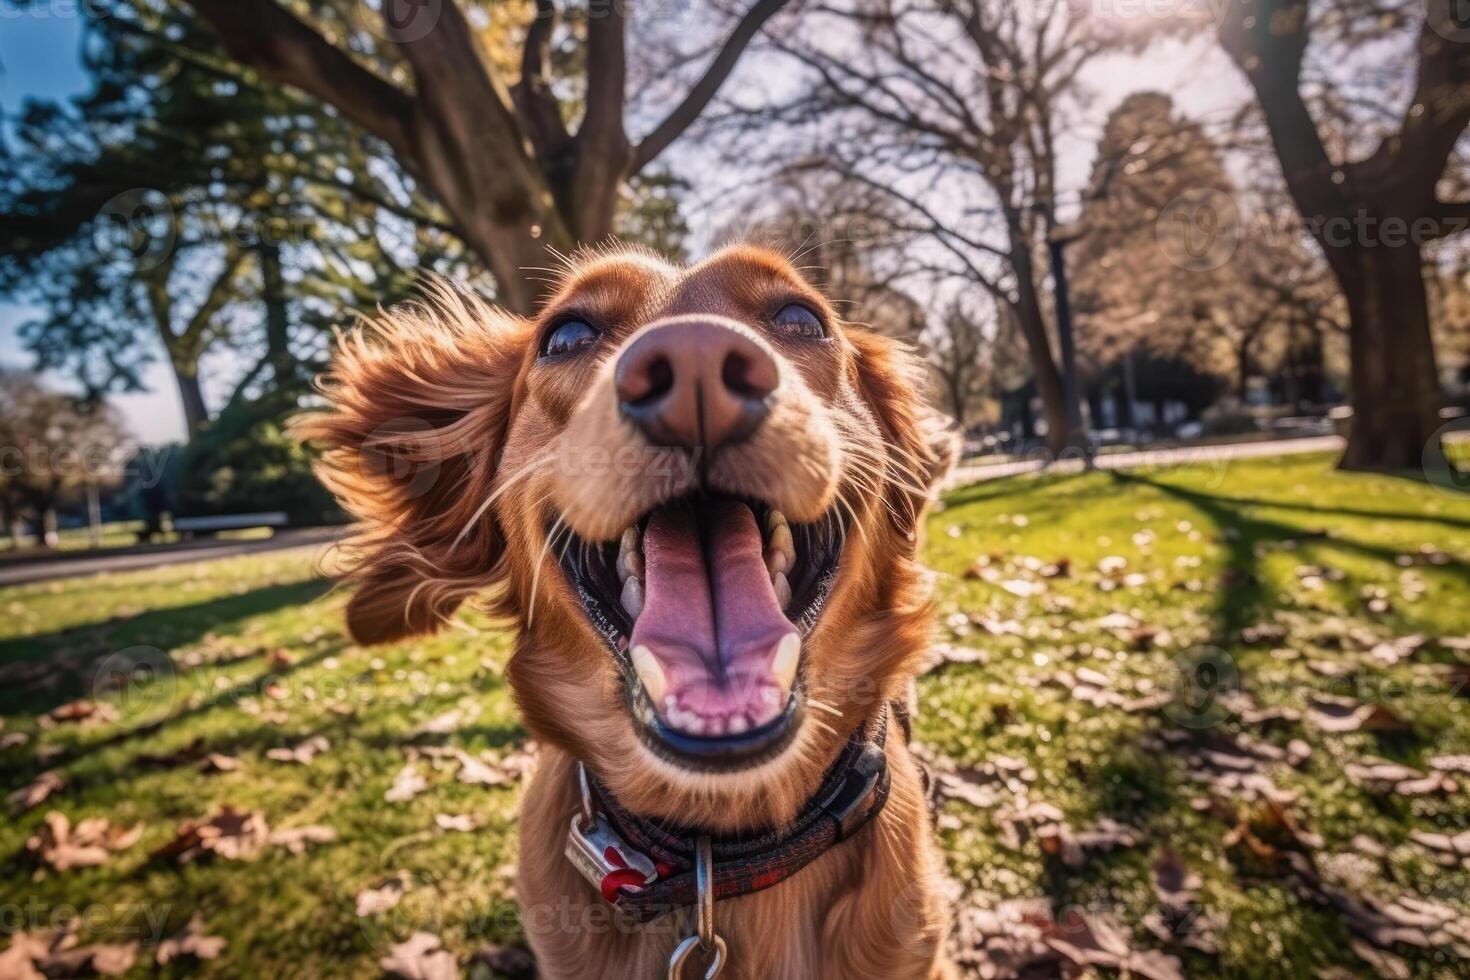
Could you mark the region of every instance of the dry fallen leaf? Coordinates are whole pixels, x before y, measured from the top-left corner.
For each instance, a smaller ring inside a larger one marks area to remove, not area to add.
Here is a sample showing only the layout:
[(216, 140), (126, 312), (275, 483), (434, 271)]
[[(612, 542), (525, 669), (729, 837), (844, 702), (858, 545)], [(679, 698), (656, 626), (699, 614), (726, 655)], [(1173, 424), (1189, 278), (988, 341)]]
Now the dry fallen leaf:
[[(1361, 893), (1357, 890), (1327, 886), (1320, 892), (1340, 913), (1352, 931), (1383, 951), (1400, 944), (1457, 956), (1462, 960), (1470, 960), (1470, 916), (1448, 905), (1405, 894), (1390, 898), (1381, 898)], [(1355, 949), (1365, 959), (1373, 963), (1372, 958)]]
[(355, 899), (355, 912), (358, 917), (367, 917), (391, 910), (398, 905), (407, 889), (408, 883), (406, 876), (400, 874), (374, 887), (358, 893)]
[(64, 789), (68, 783), (65, 775), (58, 771), (52, 770), (41, 773), (29, 784), (9, 794), (8, 803), (18, 813), (27, 812), (39, 805), (52, 795)]
[(204, 931), (202, 919), (198, 914), (191, 917), (183, 930), (163, 940), (156, 949), (155, 956), (156, 962), (160, 965), (164, 965), (174, 960), (189, 957), (199, 960), (214, 960), (224, 951), (228, 941), (222, 937), (207, 935)]
[(1348, 733), (1361, 731), (1381, 733), (1401, 733), (1410, 730), (1410, 724), (1388, 708), (1375, 704), (1362, 704), (1351, 699), (1315, 694), (1308, 698), (1310, 709), (1309, 717), (1319, 729), (1331, 733)]
[(456, 777), (459, 782), (474, 785), (504, 785), (512, 780), (508, 775), (497, 767), (462, 750), (456, 750), (455, 757), (461, 766)]
[(994, 905), (965, 905), (957, 911), (951, 947), (955, 960), (972, 974), (985, 978), (1055, 976), (1062, 957), (1044, 943), (1042, 925), (1051, 919), (1050, 907), (1045, 899), (1008, 899)]
[(311, 763), (315, 756), (330, 749), (330, 741), (323, 736), (314, 736), (290, 748), (281, 747), (269, 749), (265, 754), (270, 760), (306, 765)]
[(142, 825), (129, 829), (111, 826), (109, 819), (99, 817), (83, 820), (74, 827), (65, 815), (54, 810), (46, 815), (43, 824), (26, 843), (26, 849), (40, 856), (45, 862), (58, 871), (64, 871), (71, 868), (96, 866), (105, 863), (110, 857), (112, 852), (130, 847), (142, 836)]
[(117, 976), (126, 973), (135, 965), (140, 945), (135, 942), (113, 944), (101, 943), (83, 947), (72, 947), (65, 945), (69, 938), (55, 948), (37, 963), (48, 978), (61, 977)]
[(1422, 796), (1439, 793), (1452, 794), (1458, 791), (1458, 783), (1445, 773), (1436, 771), (1426, 774), (1412, 768), (1385, 760), (1371, 758), (1358, 762), (1350, 762), (1345, 767), (1345, 771), (1352, 780), (1371, 792), (1381, 794), (1394, 793), (1403, 796)]
[(1109, 818), (1102, 818), (1085, 830), (1075, 831), (1064, 822), (1059, 820), (1037, 825), (1036, 834), (1042, 850), (1046, 853), (1060, 858), (1066, 866), (1075, 870), (1085, 866), (1088, 851), (1110, 851), (1116, 848), (1137, 846), (1139, 838), (1135, 831)]
[(1143, 925), (1161, 941), (1178, 943), (1210, 955), (1218, 953), (1218, 938), (1226, 923), (1199, 906), (1199, 891), (1203, 883), (1201, 876), (1189, 869), (1173, 851), (1165, 850), (1154, 863), (1151, 876), (1160, 905), (1145, 915)]
[(227, 860), (243, 859), (254, 855), (268, 843), (270, 832), (264, 817), (257, 812), (245, 811), (226, 805), (208, 817), (186, 821), (179, 826), (174, 839), (154, 852), (155, 857), (176, 857), (181, 865), (203, 856), (214, 855)]
[(1115, 969), (1148, 980), (1184, 980), (1181, 960), (1162, 952), (1134, 950), (1126, 929), (1106, 915), (1085, 915), (1079, 911), (1073, 911), (1060, 922), (1052, 921), (1043, 926), (1043, 942), (1075, 967), (1084, 968), (1097, 966)]
[(411, 730), (410, 736), (415, 737), (431, 734), (442, 735), (452, 733), (472, 719), (476, 712), (472, 709), (464, 708), (458, 708), (447, 711), (425, 721)]
[(1443, 755), (1430, 758), (1427, 763), (1431, 769), (1441, 772), (1455, 772), (1470, 775), (1470, 755)]
[(409, 760), (395, 777), (392, 784), (385, 794), (385, 802), (405, 802), (412, 799), (427, 788), (429, 784), (420, 772), (414, 762)]
[(443, 949), (439, 937), (423, 932), (416, 932), (406, 941), (392, 945), (390, 955), (380, 959), (379, 964), (384, 971), (405, 980), (455, 980), (459, 975), (458, 965), (453, 954)]
[(982, 664), (988, 661), (988, 656), (985, 652), (969, 647), (945, 643), (936, 643), (931, 646), (927, 656), (920, 669), (922, 673), (927, 673), (947, 664)]
[(443, 830), (458, 832), (470, 832), (476, 829), (477, 823), (471, 815), (453, 815), (440, 813), (434, 817), (436, 826)]
[(272, 831), (269, 836), (269, 844), (276, 846), (281, 846), (293, 854), (300, 854), (313, 845), (334, 842), (337, 838), (337, 832), (332, 828), (316, 825), (309, 825)]
[(1151, 878), (1157, 895), (1162, 903), (1173, 908), (1186, 908), (1197, 900), (1203, 882), (1201, 876), (1188, 868), (1174, 851), (1165, 849), (1156, 860), (1151, 870)]
[(457, 776), (458, 781), (466, 784), (495, 786), (508, 784), (521, 779), (531, 772), (535, 761), (535, 745), (527, 742), (523, 747), (512, 749), (497, 759), (487, 759), (483, 756), (474, 756), (460, 749), (450, 749), (449, 754), (459, 762), (460, 766)]
[(43, 715), (36, 721), (40, 728), (51, 728), (63, 723), (81, 723), (88, 726), (108, 723), (116, 720), (118, 716), (117, 709), (109, 703), (93, 701), (89, 699), (81, 699), (62, 705)]
[(43, 957), (49, 952), (50, 944), (48, 940), (40, 935), (26, 932), (19, 932), (12, 935), (9, 946), (0, 953), (0, 976), (9, 980), (45, 980), (45, 976), (35, 966), (35, 961)]
[(1411, 840), (1431, 850), (1459, 857), (1470, 857), (1470, 830), (1454, 835), (1418, 830), (1411, 830), (1409, 836)]
[(1375, 974), (1381, 980), (1410, 980), (1412, 974), (1406, 962), (1400, 958), (1386, 951), (1377, 949), (1363, 940), (1357, 938), (1349, 940), (1349, 947), (1355, 955), (1374, 968)]

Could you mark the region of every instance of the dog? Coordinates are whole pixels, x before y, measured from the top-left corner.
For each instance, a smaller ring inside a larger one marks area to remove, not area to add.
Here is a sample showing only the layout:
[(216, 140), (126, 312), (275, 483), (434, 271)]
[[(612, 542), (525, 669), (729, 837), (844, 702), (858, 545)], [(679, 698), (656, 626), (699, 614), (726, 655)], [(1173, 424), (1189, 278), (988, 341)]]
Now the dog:
[(363, 645), (395, 641), (439, 629), (471, 598), (518, 629), (506, 675), (527, 728), (543, 748), (522, 803), (518, 882), (523, 924), (543, 977), (648, 977), (698, 969), (751, 978), (950, 976), (942, 946), (948, 922), (923, 773), (906, 746), (903, 700), (931, 641), (928, 580), (917, 563), (921, 517), (947, 462), (925, 424), (919, 363), (904, 346), (851, 322), (780, 253), (735, 245), (687, 268), (629, 246), (577, 254), (535, 318), (516, 318), (444, 283), (346, 336), (320, 387), (330, 406), (301, 427), (323, 449), (319, 475), (360, 525), (347, 550), (355, 589), (345, 611), (350, 634)]

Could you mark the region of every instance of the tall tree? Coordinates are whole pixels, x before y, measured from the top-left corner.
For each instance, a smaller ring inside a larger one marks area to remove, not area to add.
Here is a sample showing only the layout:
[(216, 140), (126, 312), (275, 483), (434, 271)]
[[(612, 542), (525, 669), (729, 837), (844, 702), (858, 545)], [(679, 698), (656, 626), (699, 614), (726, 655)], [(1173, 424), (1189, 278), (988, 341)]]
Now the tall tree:
[(1327, 323), (1339, 300), (1323, 261), (1274, 197), (1274, 187), (1242, 188), (1226, 172), (1223, 148), (1195, 121), (1177, 111), (1171, 97), (1154, 91), (1130, 94), (1108, 115), (1072, 252), (1083, 347), (1097, 372), (1135, 351), (1178, 360), (1229, 381), (1243, 400), (1250, 379), (1284, 348), (1292, 328)]
[[(1442, 199), (1438, 190), (1470, 120), (1470, 35), (1452, 0), (1230, 0), (1219, 31), (1220, 41), (1250, 82), (1264, 116), (1288, 188), (1303, 219), (1321, 247), (1343, 293), (1349, 313), (1353, 426), (1342, 466), (1353, 469), (1393, 470), (1419, 467), (1426, 443), (1438, 428), (1441, 395), (1430, 326), (1424, 267), (1425, 246), (1466, 229), (1470, 201)], [(1390, 105), (1383, 95), (1397, 88), (1382, 81), (1407, 66), (1402, 105)], [(1373, 64), (1379, 69), (1377, 90), (1366, 99), (1353, 83)]]
[(11, 530), (13, 546), (19, 541), (21, 519), (29, 517), (40, 523), (42, 545), (53, 548), (57, 543), (57, 507), (90, 488), (92, 493), (119, 480), (127, 435), (115, 412), (105, 403), (84, 401), (44, 389), (31, 376), (7, 371), (0, 374), (0, 494), (0, 502)]
[(1081, 90), (1079, 75), (1097, 56), (1144, 38), (1119, 32), (1071, 0), (957, 0), (932, 7), (893, 0), (850, 0), (825, 6), (778, 46), (810, 71), (813, 85), (756, 117), (807, 126), (816, 132), (822, 157), (854, 183), (883, 191), (899, 203), (904, 224), (937, 245), (935, 262), (987, 292), (1019, 327), (1026, 341), (1032, 377), (1046, 417), (1048, 446), (1056, 453), (1084, 438), (1069, 421), (1052, 320), (1050, 246), (1059, 229), (1058, 141)]
[(547, 245), (566, 249), (611, 235), (623, 182), (643, 171), (696, 120), (727, 79), (747, 46), (787, 0), (757, 0), (738, 18), (700, 77), (636, 144), (627, 133), (627, 7), (620, 3), (594, 3), (563, 21), (557, 0), (537, 0), (526, 21), (515, 25), (521, 34), (518, 72), (497, 63), (476, 20), (504, 33), (517, 5), (455, 0), (384, 0), (379, 6), (339, 0), (284, 5), (273, 0), (188, 0), (238, 60), (264, 76), (295, 87), (326, 104), (391, 147), (401, 165), (423, 183), (447, 209), (454, 227), (495, 276), (500, 300), (515, 311), (530, 312), (543, 284), (524, 272), (544, 265)]
[[(140, 369), (160, 353), (175, 377), (189, 437), (202, 433), (215, 415), (279, 415), (309, 389), (309, 379), (324, 358), (328, 328), (353, 308), (368, 308), (406, 293), (420, 265), (447, 271), (460, 246), (445, 229), (446, 218), (397, 173), (387, 148), (296, 92), (246, 79), (217, 52), (208, 57), (212, 37), (190, 15), (171, 9), (149, 22), (150, 0), (126, 0), (88, 23), (86, 63), (94, 88), (69, 106), (30, 102), (16, 125), (16, 152), (0, 164), (4, 176), (0, 289), (38, 305), (44, 312), (21, 330), (40, 367), (70, 370), (94, 393), (140, 387)], [(225, 397), (211, 407), (205, 393), (204, 363), (213, 357), (223, 365)]]
[(935, 330), (931, 331), (928, 340), (928, 361), (944, 408), (962, 434), (978, 421), (992, 392), (994, 376), (995, 327), (958, 300), (949, 305)]

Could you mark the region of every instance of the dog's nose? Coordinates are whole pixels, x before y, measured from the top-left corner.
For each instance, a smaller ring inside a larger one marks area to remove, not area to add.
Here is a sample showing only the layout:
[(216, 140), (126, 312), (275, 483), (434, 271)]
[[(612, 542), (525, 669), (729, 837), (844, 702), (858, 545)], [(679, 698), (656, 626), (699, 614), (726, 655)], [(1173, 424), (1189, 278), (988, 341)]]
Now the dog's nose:
[(709, 451), (749, 438), (766, 418), (779, 377), (775, 360), (763, 344), (733, 327), (710, 321), (684, 320), (653, 327), (634, 340), (619, 358), (614, 377), (621, 410), (654, 445)]

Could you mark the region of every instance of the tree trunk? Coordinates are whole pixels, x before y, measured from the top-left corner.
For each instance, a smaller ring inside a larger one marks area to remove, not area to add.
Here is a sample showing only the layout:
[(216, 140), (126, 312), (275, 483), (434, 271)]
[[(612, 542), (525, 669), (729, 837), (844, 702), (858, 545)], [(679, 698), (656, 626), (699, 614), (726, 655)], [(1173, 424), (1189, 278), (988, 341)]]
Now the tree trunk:
[(183, 366), (173, 362), (173, 368), (186, 424), (186, 440), (192, 440), (208, 423), (209, 415), (202, 393), (202, 388), (197, 371), (197, 365)]
[(1073, 443), (1068, 417), (1066, 398), (1060, 372), (1053, 354), (1035, 283), (1035, 271), (1028, 242), (1018, 214), (1010, 213), (1008, 217), (1008, 232), (1010, 240), (1010, 261), (1017, 280), (1017, 300), (1012, 306), (1028, 349), (1037, 393), (1041, 400), (1047, 425), (1046, 446), (1054, 456), (1058, 456)]
[(8, 501), (0, 500), (0, 527), (4, 527), (10, 537), (9, 549), (14, 550), (20, 547), (19, 536), (20, 522), (18, 513), (14, 511)]
[(267, 347), (266, 356), (271, 366), (274, 384), (279, 388), (289, 384), (298, 367), (290, 349), (290, 320), (279, 245), (263, 240), (258, 250), (262, 285), (262, 298), (265, 309), (265, 322)]
[(1122, 409), (1120, 426), (1128, 431), (1132, 438), (1136, 438), (1138, 428), (1136, 408), (1137, 402), (1137, 388), (1133, 350), (1128, 350), (1123, 359), (1123, 378)]
[(1421, 467), (1426, 444), (1440, 426), (1439, 413), (1442, 397), (1430, 330), (1428, 304), (1420, 249), (1414, 245), (1395, 247), (1358, 244), (1328, 253), (1348, 303), (1350, 319), (1351, 399), (1353, 418), (1347, 450), (1340, 465), (1345, 469), (1371, 471), (1415, 470)]
[(42, 532), (40, 538), (42, 546), (49, 549), (58, 548), (60, 543), (58, 528), (57, 514), (54, 505), (48, 504), (41, 511), (41, 522)]
[(89, 543), (92, 548), (100, 548), (102, 543), (100, 495), (99, 489), (96, 483), (88, 483), (86, 492), (88, 520)]
[(1236, 383), (1237, 395), (1243, 407), (1247, 404), (1252, 366), (1250, 350), (1252, 343), (1252, 339), (1248, 339), (1241, 342), (1237, 350), (1237, 376)]

